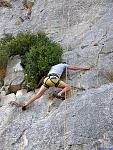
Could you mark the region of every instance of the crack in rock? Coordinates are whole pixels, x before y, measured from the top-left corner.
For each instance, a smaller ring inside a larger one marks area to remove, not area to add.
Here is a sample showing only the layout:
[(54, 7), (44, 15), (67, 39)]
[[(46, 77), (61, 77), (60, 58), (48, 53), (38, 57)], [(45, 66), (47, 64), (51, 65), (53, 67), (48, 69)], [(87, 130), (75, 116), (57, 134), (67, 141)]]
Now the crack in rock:
[(107, 33), (108, 35), (107, 31), (107, 29), (105, 33), (102, 37), (97, 43), (99, 43), (103, 40), (105, 39), (103, 38), (107, 38)]
[(109, 51), (111, 52), (102, 52), (99, 54), (103, 54), (107, 55), (113, 53), (113, 51)]
[(104, 45), (103, 45), (97, 56), (96, 66), (97, 66), (100, 58), (100, 54), (101, 54), (104, 47)]
[(99, 71), (98, 64), (100, 57), (100, 55), (104, 47), (104, 45), (103, 45), (97, 56), (97, 61), (96, 62), (97, 70), (96, 68), (97, 72), (97, 86), (100, 86), (99, 81)]
[(26, 136), (25, 131), (23, 135), (23, 140), (20, 146), (21, 148), (21, 150), (25, 150), (24, 149), (28, 144), (28, 140)]
[(24, 134), (27, 129), (24, 129), (17, 139), (16, 140), (16, 141), (11, 144), (14, 145), (17, 143), (18, 143), (18, 141), (22, 138)]

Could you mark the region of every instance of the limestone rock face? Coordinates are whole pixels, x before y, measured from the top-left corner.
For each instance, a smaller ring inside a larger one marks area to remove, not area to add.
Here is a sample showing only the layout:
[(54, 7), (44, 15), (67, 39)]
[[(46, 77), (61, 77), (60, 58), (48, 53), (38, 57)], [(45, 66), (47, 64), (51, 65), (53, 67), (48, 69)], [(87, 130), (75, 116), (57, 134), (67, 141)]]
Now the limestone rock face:
[[(80, 37), (81, 39), (77, 48), (73, 49), (70, 51), (64, 53), (63, 56), (63, 60), (68, 62), (70, 64), (74, 64), (81, 65), (83, 66), (88, 64), (92, 64), (93, 66), (91, 70), (86, 72), (80, 72), (76, 73), (73, 71), (69, 72), (70, 78), (69, 83), (76, 85), (85, 89), (95, 88), (107, 83), (112, 82), (113, 82), (113, 73), (112, 69), (113, 65), (113, 43), (112, 45), (113, 39), (113, 30), (112, 32), (113, 24), (113, 18), (111, 17), (113, 13), (113, 9), (112, 8), (106, 12), (104, 16), (99, 19), (91, 28), (91, 29), (87, 31)], [(77, 44), (76, 41), (75, 39), (75, 43)]]
[[(35, 32), (42, 30), (48, 33), (48, 36), (52, 39), (59, 42), (66, 48), (68, 43), (69, 44), (71, 48), (76, 47), (83, 39), (84, 33), (92, 28), (95, 24), (96, 23), (112, 8), (113, 4), (112, 0), (106, 1), (108, 0), (84, 0), (80, 1), (76, 0), (36, 0), (33, 7), (31, 17), (30, 19), (20, 20), (26, 15), (26, 11), (23, 6), (22, 1), (22, 0), (18, 1), (11, 1), (13, 7), (11, 9), (5, 8), (4, 7), (0, 9), (0, 21), (1, 19), (0, 28), (1, 28), (0, 35), (1, 35), (5, 32), (9, 32), (16, 33), (28, 30)], [(93, 37), (91, 39), (91, 34), (87, 40), (87, 44), (90, 42)], [(99, 33), (101, 37), (101, 30)]]
[[(1, 145), (0, 150), (5, 149), (3, 150), (12, 149), (21, 149), (20, 148), (27, 150), (54, 150), (52, 149), (59, 150), (63, 150), (66, 145), (69, 150), (94, 150), (98, 147), (109, 147), (113, 146), (113, 140), (112, 142), (113, 134), (112, 128), (113, 118), (113, 110), (112, 106), (113, 100), (113, 84), (109, 84), (103, 86), (99, 88), (86, 91), (81, 94), (74, 95), (74, 96), (67, 100), (62, 102), (61, 103), (58, 108), (47, 114), (47, 95), (45, 95), (28, 110), (24, 112), (19, 108), (11, 107), (13, 112), (12, 117), (9, 115), (9, 122), (5, 121), (5, 128), (2, 128), (1, 132), (0, 141)], [(3, 112), (4, 107), (1, 107), (1, 112)], [(56, 100), (54, 103), (58, 102), (60, 100)], [(8, 106), (7, 110), (7, 112), (9, 108)], [(6, 117), (4, 113), (4, 118)], [(65, 140), (66, 137), (66, 142)]]
[(3, 105), (7, 105), (11, 102), (9, 101), (16, 101), (16, 97), (14, 93), (10, 93), (12, 94), (5, 95), (1, 94), (1, 104)]
[(7, 70), (7, 75), (4, 81), (4, 85), (10, 85), (10, 89), (16, 93), (6, 95), (6, 94), (1, 87), (0, 92), (0, 150), (21, 150), (19, 149), (28, 150), (97, 150), (97, 148), (103, 147), (108, 148), (113, 147), (113, 72), (113, 0), (39, 0), (35, 0), (30, 19), (21, 20), (20, 17), (24, 18), (26, 14), (26, 10), (23, 9), (22, 1), (11, 1), (12, 8), (8, 8), (0, 7), (0, 36), (2, 36), (4, 32), (10, 32), (14, 34), (28, 30), (35, 32), (40, 30), (45, 31), (50, 38), (55, 41), (60, 43), (64, 49), (62, 60), (70, 64), (84, 66), (90, 64), (94, 67), (89, 71), (68, 71), (68, 80), (64, 80), (73, 87), (67, 100), (63, 101), (57, 99), (53, 99), (50, 94), (57, 89), (50, 89), (27, 110), (23, 112), (20, 107), (17, 108), (8, 104), (11, 98), (17, 102), (24, 101), (28, 101), (31, 96), (35, 94), (38, 90), (28, 92), (24, 89), (20, 89), (20, 86), (23, 80), (23, 72), (20, 64), (20, 60), (19, 56), (16, 56), (10, 60)]
[(7, 69), (6, 76), (4, 80), (4, 84), (5, 86), (9, 86), (9, 91), (11, 92), (15, 92), (21, 88), (21, 85), (24, 79), (24, 76), (23, 69), (20, 63), (21, 63), (21, 60), (19, 56), (17, 55), (18, 56), (14, 56), (12, 59), (11, 57), (7, 66)]

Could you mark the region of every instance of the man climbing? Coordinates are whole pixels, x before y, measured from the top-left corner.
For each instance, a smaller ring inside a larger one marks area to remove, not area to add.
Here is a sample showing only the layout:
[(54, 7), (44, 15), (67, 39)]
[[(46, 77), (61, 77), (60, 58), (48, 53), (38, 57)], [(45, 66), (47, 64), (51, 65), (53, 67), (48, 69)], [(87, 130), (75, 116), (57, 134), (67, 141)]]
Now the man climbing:
[(62, 64), (59, 64), (52, 66), (47, 76), (48, 77), (46, 77), (40, 81), (43, 83), (41, 87), (37, 93), (33, 96), (30, 99), (22, 108), (22, 110), (26, 110), (29, 106), (32, 103), (37, 99), (41, 97), (49, 87), (57, 87), (63, 89), (57, 94), (54, 95), (56, 96), (54, 97), (59, 98), (63, 100), (65, 99), (65, 95), (68, 91), (72, 90), (71, 89), (70, 85), (69, 85), (60, 79), (61, 76), (64, 70), (64, 69), (73, 70), (81, 70), (83, 71), (88, 70), (92, 67), (89, 66), (81, 67), (78, 66), (65, 64), (61, 63)]

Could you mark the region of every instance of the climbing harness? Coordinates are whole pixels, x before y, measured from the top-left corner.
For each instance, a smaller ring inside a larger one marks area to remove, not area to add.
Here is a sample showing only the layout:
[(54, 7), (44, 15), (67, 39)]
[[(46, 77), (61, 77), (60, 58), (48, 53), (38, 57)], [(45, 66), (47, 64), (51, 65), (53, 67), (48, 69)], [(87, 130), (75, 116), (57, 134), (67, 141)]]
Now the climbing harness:
[[(58, 86), (60, 82), (60, 79), (58, 75), (54, 73), (50, 74), (49, 73), (49, 77), (52, 83), (53, 82), (55, 86), (55, 87), (59, 87)], [(54, 81), (55, 80), (57, 81)]]
[(54, 73), (50, 74), (44, 79), (44, 81), (43, 85), (48, 88), (51, 87), (58, 87), (59, 84), (61, 80), (60, 79), (58, 75)]

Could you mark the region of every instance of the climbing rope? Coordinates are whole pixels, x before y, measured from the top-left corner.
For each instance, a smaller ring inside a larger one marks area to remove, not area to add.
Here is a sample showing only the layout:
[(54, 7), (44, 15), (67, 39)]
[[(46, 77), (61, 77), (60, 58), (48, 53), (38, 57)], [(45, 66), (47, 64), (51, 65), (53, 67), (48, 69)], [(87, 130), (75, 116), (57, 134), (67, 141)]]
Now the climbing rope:
[[(64, 111), (64, 150), (67, 150), (68, 149), (68, 145), (67, 140), (68, 142), (68, 138), (67, 135), (68, 137), (67, 133), (68, 129), (67, 128), (67, 94), (65, 90), (65, 98)], [(67, 67), (66, 69), (66, 84), (67, 82)], [(67, 63), (67, 62), (66, 61), (66, 63)]]
[[(67, 120), (67, 94), (65, 90), (65, 97), (64, 110), (64, 150), (68, 150), (68, 133), (67, 135), (68, 131)], [(69, 9), (68, 7), (67, 16), (67, 29), (69, 33)], [(67, 51), (68, 51), (69, 45), (67, 41), (66, 50)], [(63, 15), (64, 13), (64, 7), (63, 6), (66, 6), (64, 4), (64, 0), (62, 5), (63, 8)], [(67, 82), (67, 67), (66, 69), (66, 84)], [(67, 61), (67, 57), (66, 60), (66, 65), (68, 62)], [(63, 17), (62, 20), (63, 22)], [(67, 34), (68, 36), (68, 33)], [(68, 40), (68, 37), (67, 38)]]
[[(66, 97), (66, 91), (65, 93), (65, 97), (64, 110), (64, 150), (67, 150), (67, 134), (66, 136), (67, 130), (67, 110)], [(65, 27), (64, 22), (64, 1), (66, 0), (63, 0), (62, 5), (62, 15), (61, 28), (61, 38), (63, 36), (63, 32)], [(66, 70), (66, 83), (67, 81), (67, 68)], [(66, 61), (66, 63), (67, 63), (67, 62)]]

